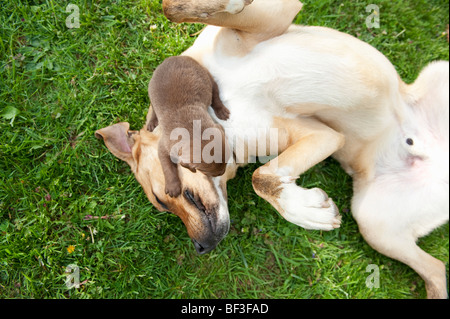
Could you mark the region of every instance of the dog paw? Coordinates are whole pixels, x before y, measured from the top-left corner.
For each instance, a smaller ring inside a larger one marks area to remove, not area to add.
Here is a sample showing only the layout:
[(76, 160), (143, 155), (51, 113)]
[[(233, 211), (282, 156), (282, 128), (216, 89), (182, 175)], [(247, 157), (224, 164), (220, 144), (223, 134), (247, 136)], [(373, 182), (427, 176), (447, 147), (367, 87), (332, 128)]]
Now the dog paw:
[(214, 111), (218, 119), (225, 121), (229, 119), (230, 113), (230, 111), (225, 107), (224, 107)]
[(228, 12), (232, 14), (236, 14), (242, 11), (246, 5), (252, 4), (253, 0), (230, 0), (227, 6), (226, 7), (225, 12)]
[(165, 187), (165, 193), (171, 197), (173, 198), (178, 197), (181, 193), (181, 185), (177, 183), (170, 183), (172, 184), (167, 184)]
[(151, 120), (153, 121), (149, 121), (147, 125), (147, 129), (149, 132), (153, 132), (154, 130), (158, 125), (158, 120)]
[(331, 198), (329, 198), (325, 192), (319, 188), (309, 189), (304, 189), (294, 184), (284, 184), (278, 201), (281, 208), (283, 210), (282, 215), (288, 221), (306, 229), (317, 230), (322, 230), (329, 231), (340, 227), (341, 221), (341, 217), (338, 209)]

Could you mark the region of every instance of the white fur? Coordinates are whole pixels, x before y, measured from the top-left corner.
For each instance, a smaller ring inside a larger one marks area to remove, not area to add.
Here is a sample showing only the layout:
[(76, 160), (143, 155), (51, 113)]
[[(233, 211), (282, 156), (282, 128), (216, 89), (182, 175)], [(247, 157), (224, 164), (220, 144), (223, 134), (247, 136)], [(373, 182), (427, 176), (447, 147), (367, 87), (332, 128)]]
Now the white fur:
[[(226, 199), (220, 186), (221, 178), (219, 177), (215, 177), (214, 179), (213, 177), (214, 188), (215, 188), (219, 198), (219, 206), (217, 218), (217, 224), (218, 224), (222, 225), (222, 229), (228, 231), (230, 222), (228, 207), (227, 203), (227, 199)], [(217, 235), (222, 235), (223, 237), (227, 234), (219, 234)]]
[[(347, 36), (332, 30), (321, 28), (306, 28), (293, 25), (286, 34), (257, 45), (252, 52), (242, 57), (230, 57), (219, 48), (213, 50), (209, 49), (220, 29), (216, 27), (207, 27), (187, 54), (195, 55), (197, 49), (203, 51), (201, 62), (207, 67), (218, 83), (222, 100), (231, 112), (230, 119), (225, 122), (215, 118), (224, 128), (231, 141), (237, 136), (242, 137), (239, 130), (253, 128), (255, 133), (259, 128), (271, 128), (273, 121), (273, 117), (294, 118), (299, 114), (290, 113), (287, 108), (299, 103), (330, 106), (342, 112), (349, 112), (349, 119), (344, 123), (338, 123), (349, 137), (368, 133), (367, 139), (380, 133), (378, 129), (384, 127), (391, 116), (382, 116), (384, 112), (389, 112), (386, 101), (386, 110), (372, 110), (373, 106), (380, 104), (377, 93), (373, 87), (365, 81), (365, 75), (358, 71), (363, 68), (361, 56), (372, 54), (372, 59), (380, 61), (388, 72), (380, 75), (380, 81), (393, 81), (392, 86), (398, 85), (396, 71), (387, 59), (367, 44), (357, 41), (348, 41)], [(332, 53), (341, 47), (343, 42), (353, 50), (346, 59)], [(328, 108), (322, 111), (315, 109), (310, 111), (326, 120), (333, 117), (335, 111)], [(362, 124), (358, 112), (375, 112), (373, 117), (367, 116), (370, 120)], [(324, 34), (314, 40), (315, 46), (311, 45), (315, 32)], [(367, 127), (366, 133), (360, 133), (360, 126)], [(351, 121), (352, 112), (358, 120)], [(361, 104), (365, 106), (364, 110), (359, 110)], [(334, 48), (328, 52), (323, 48)], [(312, 114), (306, 111), (305, 116)], [(251, 140), (255, 137), (247, 136)], [(352, 83), (352, 87), (347, 86)]]
[(331, 199), (327, 197), (325, 193), (321, 190), (316, 188), (312, 189), (304, 189), (294, 184), (296, 183), (284, 183), (282, 186), (282, 191), (280, 196), (279, 203), (284, 212), (283, 217), (290, 222), (307, 229), (322, 230), (328, 231), (339, 227), (341, 221), (336, 207)]
[[(360, 224), (371, 224), (373, 229), (383, 229), (388, 237), (394, 234), (406, 236), (415, 241), (449, 220), (449, 93), (448, 88), (449, 66), (448, 62), (431, 63), (422, 73), (412, 88), (410, 105), (404, 114), (404, 120), (399, 126), (393, 127), (392, 131), (385, 138), (376, 158), (376, 167), (375, 178), (371, 183), (361, 187), (353, 198), (353, 215)], [(406, 142), (406, 138), (412, 138), (415, 144), (410, 146)], [(383, 226), (375, 227), (379, 223), (383, 223)]]
[[(414, 224), (415, 237), (425, 234), (448, 219), (448, 198), (442, 192), (448, 190), (448, 168), (442, 172), (443, 165), (448, 164), (448, 142), (434, 139), (433, 131), (448, 129), (448, 111), (434, 115), (424, 111), (419, 107), (412, 112), (394, 89), (386, 102), (377, 100), (379, 95), (358, 70), (365, 68), (361, 64), (366, 55), (380, 64), (380, 81), (388, 82), (383, 87), (395, 88), (399, 86), (397, 74), (394, 68), (384, 56), (368, 45), (335, 31), (319, 28), (292, 26), (287, 34), (258, 44), (252, 52), (242, 57), (227, 56), (220, 48), (208, 49), (220, 29), (208, 26), (188, 53), (200, 49), (203, 53), (201, 60), (218, 82), (222, 101), (231, 111), (230, 119), (225, 122), (215, 118), (225, 128), (229, 141), (242, 137), (242, 128), (249, 132), (271, 127), (274, 116), (287, 118), (297, 116), (288, 112), (285, 106), (294, 106), (300, 102), (331, 106), (343, 112), (350, 112), (345, 123), (339, 123), (347, 137), (369, 138), (383, 133), (385, 127), (394, 127), (393, 132), (386, 134), (384, 151), (378, 154), (376, 172), (380, 177), (360, 196), (355, 199), (355, 207), (367, 207), (363, 209), (353, 209), (357, 219), (359, 211), (379, 216), (385, 212), (397, 212), (386, 217), (394, 225), (400, 221)], [(324, 229), (313, 218), (310, 210), (321, 211), (324, 198), (318, 199), (317, 192), (304, 190), (291, 184), (284, 184), (280, 204), (288, 215), (286, 219), (302, 227)], [(416, 103), (433, 104), (429, 99), (438, 99), (448, 103), (448, 95), (441, 96), (437, 93), (427, 97), (419, 92), (411, 92), (411, 100), (422, 98)], [(423, 72), (422, 82), (432, 81), (437, 68), (445, 75), (445, 65), (439, 64)], [(317, 220), (328, 219), (326, 228), (335, 223), (333, 209), (325, 209), (324, 214), (317, 212)], [(431, 176), (442, 176), (445, 183), (435, 185), (433, 178), (427, 186), (416, 186)], [(425, 212), (413, 207), (423, 207), (423, 198), (430, 190), (436, 196), (430, 196), (428, 207)], [(426, 211), (435, 211), (440, 216), (431, 216), (426, 224), (420, 217), (415, 221), (413, 216), (427, 215)], [(380, 195), (386, 206), (375, 212), (366, 208), (380, 201)], [(323, 115), (316, 108), (314, 112), (325, 119), (333, 115), (334, 110), (324, 110)], [(390, 124), (397, 117), (405, 117), (404, 122), (399, 126)], [(345, 42), (347, 55), (343, 57), (336, 53)], [(393, 114), (393, 108), (391, 103), (397, 103), (401, 106), (399, 114)], [(412, 147), (405, 143), (407, 137), (412, 137), (415, 143)], [(417, 127), (425, 126), (433, 130), (417, 131)], [(407, 168), (412, 160), (416, 165), (413, 169)], [(436, 86), (445, 86), (445, 82), (437, 81)], [(399, 188), (404, 190), (404, 197), (397, 192)], [(290, 182), (293, 178), (287, 177), (282, 182)], [(365, 112), (367, 116), (361, 117), (358, 112)], [(358, 114), (353, 122), (351, 113)], [(441, 123), (437, 128), (433, 126), (437, 121)], [(432, 156), (433, 160), (425, 160), (428, 155)], [(436, 92), (441, 92), (442, 88), (436, 87)], [(366, 118), (368, 122), (361, 122), (361, 118)], [(351, 140), (345, 145), (352, 146)], [(312, 196), (310, 204), (307, 196)]]

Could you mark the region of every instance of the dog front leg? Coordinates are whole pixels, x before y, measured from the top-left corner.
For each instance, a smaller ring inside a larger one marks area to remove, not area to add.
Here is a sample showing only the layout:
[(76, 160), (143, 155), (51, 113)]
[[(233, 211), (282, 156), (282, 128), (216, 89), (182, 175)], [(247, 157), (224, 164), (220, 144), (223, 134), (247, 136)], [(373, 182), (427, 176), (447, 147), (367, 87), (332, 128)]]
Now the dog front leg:
[(178, 164), (173, 162), (171, 158), (163, 140), (160, 140), (158, 148), (158, 153), (162, 168), (163, 168), (163, 172), (165, 179), (165, 191), (169, 196), (174, 197), (178, 197), (181, 193), (181, 183), (180, 179), (178, 175)]
[(325, 125), (313, 119), (275, 119), (274, 123), (279, 130), (279, 144), (287, 143), (285, 149), (279, 156), (256, 170), (253, 175), (252, 182), (255, 192), (274, 206), (281, 215), (287, 220), (306, 229), (331, 230), (340, 226), (340, 216), (337, 207), (324, 191), (318, 188), (310, 189), (301, 188), (295, 184), (295, 180), (308, 169), (327, 158), (343, 146), (344, 142), (343, 136)]

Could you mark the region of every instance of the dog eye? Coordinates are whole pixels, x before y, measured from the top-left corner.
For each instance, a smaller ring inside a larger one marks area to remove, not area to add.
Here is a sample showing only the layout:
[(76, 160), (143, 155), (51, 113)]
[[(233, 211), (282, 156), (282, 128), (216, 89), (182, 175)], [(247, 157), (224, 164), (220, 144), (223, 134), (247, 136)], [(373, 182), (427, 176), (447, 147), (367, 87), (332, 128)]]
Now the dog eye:
[(159, 199), (155, 194), (156, 193), (152, 192), (153, 194), (153, 195), (158, 203), (163, 209), (168, 211), (169, 210), (166, 204)]
[(196, 198), (192, 192), (188, 190), (185, 190), (184, 193), (184, 197), (199, 210), (205, 212), (206, 212), (206, 209), (200, 199), (196, 199)]

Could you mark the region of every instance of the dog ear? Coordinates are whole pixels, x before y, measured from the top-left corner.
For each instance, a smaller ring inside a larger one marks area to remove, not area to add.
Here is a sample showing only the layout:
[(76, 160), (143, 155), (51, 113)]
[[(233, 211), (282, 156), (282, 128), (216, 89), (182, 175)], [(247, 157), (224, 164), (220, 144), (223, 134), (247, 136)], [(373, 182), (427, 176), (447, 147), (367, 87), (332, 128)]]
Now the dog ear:
[(121, 122), (105, 128), (96, 131), (95, 136), (100, 139), (103, 139), (108, 149), (118, 158), (128, 163), (132, 168), (134, 165), (134, 161), (132, 153), (132, 149), (134, 144), (134, 140), (133, 136), (136, 132), (129, 131), (129, 123), (125, 122)]

